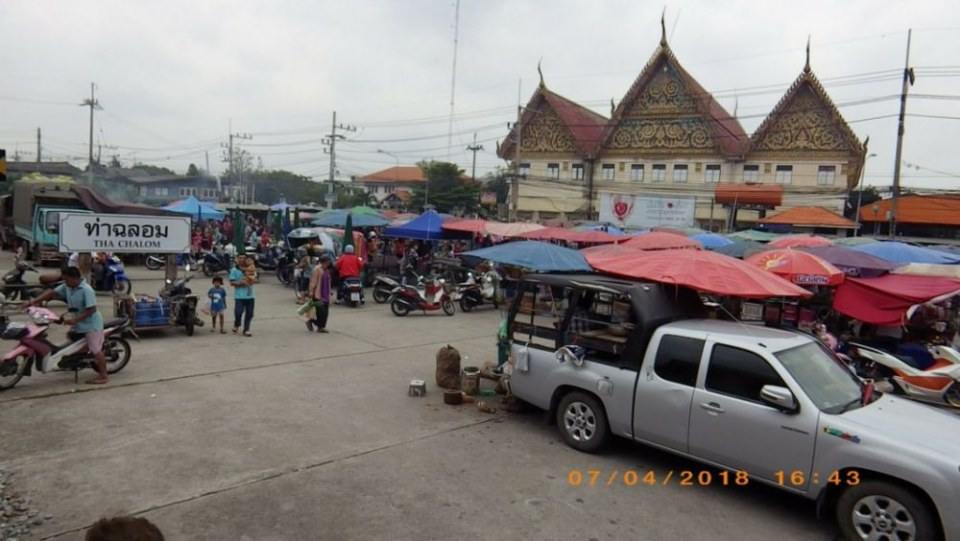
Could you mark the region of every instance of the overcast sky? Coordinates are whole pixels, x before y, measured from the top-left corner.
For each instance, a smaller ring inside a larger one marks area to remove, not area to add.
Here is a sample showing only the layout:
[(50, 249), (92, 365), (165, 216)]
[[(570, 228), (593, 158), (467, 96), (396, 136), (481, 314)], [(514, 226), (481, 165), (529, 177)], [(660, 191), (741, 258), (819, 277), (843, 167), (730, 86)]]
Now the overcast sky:
[[(628, 1), (461, 0), (452, 153), (447, 150), (455, 13), (453, 1), (272, 1), (0, 0), (0, 147), (34, 159), (36, 127), (44, 129), (44, 158), (69, 159), (82, 167), (87, 155), (88, 110), (78, 106), (94, 80), (103, 110), (97, 113), (95, 141), (103, 144), (104, 161), (116, 153), (125, 164), (140, 161), (183, 170), (192, 162), (203, 168), (207, 151), (213, 172), (223, 171), (222, 150), (231, 121), (234, 131), (254, 134), (244, 145), (269, 168), (284, 168), (321, 179), (327, 177), (328, 159), (319, 140), (328, 132), (333, 109), (341, 122), (358, 127), (338, 149), (338, 167), (343, 176), (366, 173), (395, 164), (395, 159), (376, 150), (394, 153), (404, 165), (424, 158), (451, 159), (470, 172), (470, 154), (464, 151), (475, 133), (485, 149), (477, 154), (478, 177), (500, 164), (494, 148), (515, 115), (519, 83), (524, 104), (537, 83), (536, 64), (541, 57), (547, 86), (608, 116), (610, 98), (619, 101), (658, 45), (662, 3)], [(889, 186), (892, 177), (900, 81), (908, 27), (914, 28), (911, 61), (918, 75), (907, 113), (946, 116), (953, 119), (908, 116), (903, 158), (917, 168), (904, 169), (904, 185), (956, 188), (960, 165), (960, 5), (955, 1), (723, 1), (667, 3), (667, 29), (672, 49), (688, 71), (732, 113), (735, 100), (744, 129), (751, 134), (803, 68), (806, 36), (812, 39), (812, 67), (860, 139), (871, 137), (866, 183)]]

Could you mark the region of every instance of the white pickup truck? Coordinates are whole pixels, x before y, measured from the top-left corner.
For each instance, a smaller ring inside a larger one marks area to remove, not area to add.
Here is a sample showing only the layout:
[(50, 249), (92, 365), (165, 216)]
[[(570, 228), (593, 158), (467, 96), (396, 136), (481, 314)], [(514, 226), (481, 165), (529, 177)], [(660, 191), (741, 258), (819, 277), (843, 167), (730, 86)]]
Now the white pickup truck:
[(732, 322), (704, 319), (702, 302), (696, 292), (671, 286), (623, 281), (596, 275), (530, 275), (521, 282), (509, 315), (512, 367), (510, 386), (515, 396), (551, 413), (565, 442), (578, 450), (596, 453), (613, 434), (662, 449), (819, 501), (817, 509), (833, 511), (845, 539), (960, 539), (960, 418), (950, 412), (874, 391), (818, 342), (807, 335)]

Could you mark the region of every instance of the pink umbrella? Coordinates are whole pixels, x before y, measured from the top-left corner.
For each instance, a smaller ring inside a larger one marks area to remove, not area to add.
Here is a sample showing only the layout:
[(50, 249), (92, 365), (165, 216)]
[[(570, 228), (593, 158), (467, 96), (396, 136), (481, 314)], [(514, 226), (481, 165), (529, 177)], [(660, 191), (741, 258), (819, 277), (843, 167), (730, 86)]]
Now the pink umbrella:
[(702, 244), (697, 241), (681, 235), (665, 232), (654, 231), (649, 233), (638, 235), (622, 244), (627, 247), (643, 250), (662, 250), (692, 248), (693, 249), (702, 249)]
[(767, 248), (778, 249), (825, 246), (833, 244), (831, 240), (824, 237), (812, 235), (789, 235), (774, 240), (767, 244)]
[[(670, 250), (648, 251), (604, 246), (581, 251), (596, 270), (620, 276), (686, 286), (703, 292), (749, 298), (788, 297), (808, 297), (812, 293), (779, 277), (740, 260), (714, 252), (699, 250)], [(618, 252), (610, 248), (621, 248)]]
[(845, 273), (828, 262), (812, 254), (803, 251), (788, 249), (770, 250), (755, 254), (745, 259), (746, 262), (783, 277), (796, 284), (803, 285), (825, 285), (834, 286), (843, 282)]

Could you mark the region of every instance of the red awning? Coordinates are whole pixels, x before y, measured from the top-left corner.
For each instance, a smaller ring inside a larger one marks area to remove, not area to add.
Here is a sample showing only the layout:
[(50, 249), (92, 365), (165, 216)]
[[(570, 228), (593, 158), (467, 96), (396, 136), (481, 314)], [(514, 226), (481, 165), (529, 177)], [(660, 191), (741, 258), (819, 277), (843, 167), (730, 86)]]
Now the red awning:
[(722, 205), (738, 204), (738, 206), (749, 205), (756, 205), (774, 207), (782, 205), (783, 196), (783, 187), (777, 185), (720, 183), (715, 186), (715, 202)]
[(702, 244), (697, 241), (681, 235), (659, 231), (654, 231), (636, 236), (624, 243), (625, 246), (642, 250), (656, 250), (679, 249), (687, 248), (698, 249), (702, 248)]
[(447, 230), (477, 234), (477, 233), (484, 234), (486, 233), (486, 229), (487, 221), (482, 219), (459, 219), (455, 220), (449, 220), (443, 223), (442, 229)]
[(944, 300), (960, 293), (960, 280), (939, 277), (891, 274), (873, 278), (847, 278), (836, 290), (833, 306), (835, 310), (848, 316), (870, 324), (894, 326), (903, 324), (908, 318), (912, 308), (917, 305)]

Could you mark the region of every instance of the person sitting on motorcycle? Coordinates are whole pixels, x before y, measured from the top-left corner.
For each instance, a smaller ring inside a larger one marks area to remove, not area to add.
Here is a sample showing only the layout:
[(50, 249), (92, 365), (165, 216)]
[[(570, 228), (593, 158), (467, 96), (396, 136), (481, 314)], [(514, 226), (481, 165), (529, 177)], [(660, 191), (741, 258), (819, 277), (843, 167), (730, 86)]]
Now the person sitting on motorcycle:
[(361, 258), (355, 255), (355, 250), (353, 245), (348, 245), (344, 248), (344, 252), (335, 263), (340, 283), (338, 295), (338, 299), (342, 299), (345, 291), (345, 284), (348, 279), (359, 279), (363, 266), (363, 262)]
[(106, 368), (106, 359), (102, 349), (104, 341), (104, 326), (102, 316), (98, 310), (94, 290), (83, 279), (79, 269), (75, 267), (69, 267), (62, 272), (64, 283), (54, 289), (46, 291), (38, 297), (24, 303), (24, 309), (40, 304), (55, 297), (65, 301), (68, 306), (68, 313), (73, 316), (60, 318), (61, 323), (72, 326), (71, 332), (85, 335), (88, 350), (95, 358), (95, 369), (98, 374), (96, 378), (87, 381), (88, 384), (106, 384), (109, 380)]

